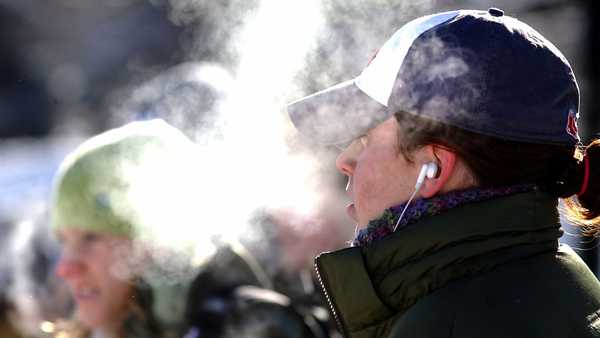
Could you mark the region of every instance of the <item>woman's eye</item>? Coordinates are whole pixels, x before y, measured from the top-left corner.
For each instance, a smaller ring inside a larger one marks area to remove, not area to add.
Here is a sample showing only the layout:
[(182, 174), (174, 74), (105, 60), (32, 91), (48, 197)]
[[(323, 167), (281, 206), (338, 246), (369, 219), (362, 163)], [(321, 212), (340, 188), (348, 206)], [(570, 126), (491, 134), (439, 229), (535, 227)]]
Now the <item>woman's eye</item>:
[(86, 233), (83, 237), (82, 239), (84, 243), (92, 243), (97, 241), (101, 237), (97, 234), (93, 233)]
[(364, 135), (359, 138), (360, 142), (363, 147), (367, 146), (368, 140), (368, 136), (366, 135)]

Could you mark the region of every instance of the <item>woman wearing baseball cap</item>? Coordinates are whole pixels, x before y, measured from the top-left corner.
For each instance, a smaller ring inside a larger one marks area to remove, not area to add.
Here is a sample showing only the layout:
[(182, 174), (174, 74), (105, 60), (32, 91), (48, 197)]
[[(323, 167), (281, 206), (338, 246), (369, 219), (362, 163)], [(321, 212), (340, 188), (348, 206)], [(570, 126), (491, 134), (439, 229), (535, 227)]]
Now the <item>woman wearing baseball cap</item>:
[(289, 115), (300, 132), (325, 143), (343, 146), (335, 166), (350, 179), (346, 191), (352, 203), (346, 209), (358, 226), (352, 247), (320, 255), (316, 260), (317, 273), (341, 333), (347, 337), (599, 337), (600, 283), (574, 251), (557, 241), (561, 234), (557, 205), (562, 198), (565, 215), (595, 236), (600, 230), (600, 178), (594, 175), (600, 167), (600, 140), (583, 147), (577, 131), (579, 91), (571, 66), (556, 47), (528, 25), (494, 8), (484, 11), (463, 10), (433, 14), (413, 20), (394, 33), (360, 75), (355, 78), (292, 103), (288, 107)]

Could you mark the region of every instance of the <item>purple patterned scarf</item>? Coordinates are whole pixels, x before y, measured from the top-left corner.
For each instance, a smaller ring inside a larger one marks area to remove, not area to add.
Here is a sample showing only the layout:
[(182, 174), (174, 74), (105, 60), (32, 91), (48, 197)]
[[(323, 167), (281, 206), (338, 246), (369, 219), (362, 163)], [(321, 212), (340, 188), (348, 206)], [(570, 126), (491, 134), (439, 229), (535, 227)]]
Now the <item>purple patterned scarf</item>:
[[(398, 226), (399, 229), (410, 224), (414, 223), (423, 217), (437, 215), (451, 209), (470, 203), (483, 201), (498, 197), (535, 190), (535, 184), (522, 184), (513, 186), (494, 188), (475, 188), (464, 190), (455, 191), (427, 199), (420, 199), (413, 201), (406, 211)], [(392, 233), (400, 215), (406, 204), (404, 203), (385, 210), (383, 214), (378, 218), (369, 222), (366, 228), (361, 229), (351, 243), (351, 246), (363, 246), (380, 239)]]

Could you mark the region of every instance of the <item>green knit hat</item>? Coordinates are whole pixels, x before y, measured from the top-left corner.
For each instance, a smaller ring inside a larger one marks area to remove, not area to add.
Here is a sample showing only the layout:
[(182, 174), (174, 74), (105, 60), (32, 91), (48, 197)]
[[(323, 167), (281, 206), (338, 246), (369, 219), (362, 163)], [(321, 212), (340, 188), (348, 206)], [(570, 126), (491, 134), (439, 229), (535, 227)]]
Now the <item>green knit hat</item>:
[[(139, 177), (145, 177), (145, 185), (155, 179), (168, 180), (171, 173), (156, 170), (156, 166), (166, 163), (187, 152), (192, 142), (178, 130), (162, 120), (157, 119), (148, 121), (135, 122), (102, 133), (87, 140), (71, 153), (64, 160), (55, 179), (52, 214), (52, 225), (54, 230), (70, 227), (133, 237), (143, 228), (144, 224), (139, 224), (141, 211), (131, 196), (133, 186), (140, 183)], [(161, 175), (164, 177), (151, 177)]]

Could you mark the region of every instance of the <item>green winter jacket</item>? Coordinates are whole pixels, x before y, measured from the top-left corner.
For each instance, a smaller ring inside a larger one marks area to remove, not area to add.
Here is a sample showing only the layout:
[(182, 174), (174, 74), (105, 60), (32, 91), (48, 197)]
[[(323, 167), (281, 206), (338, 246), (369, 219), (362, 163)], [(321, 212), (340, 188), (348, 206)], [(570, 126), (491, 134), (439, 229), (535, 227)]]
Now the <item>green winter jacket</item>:
[(320, 255), (316, 260), (317, 273), (339, 328), (345, 337), (461, 338), (534, 337), (600, 337), (600, 284), (582, 260), (567, 246), (557, 244), (561, 233), (556, 199), (537, 190), (487, 201), (465, 205), (435, 216), (425, 217), (417, 222), (365, 247), (353, 247)]

